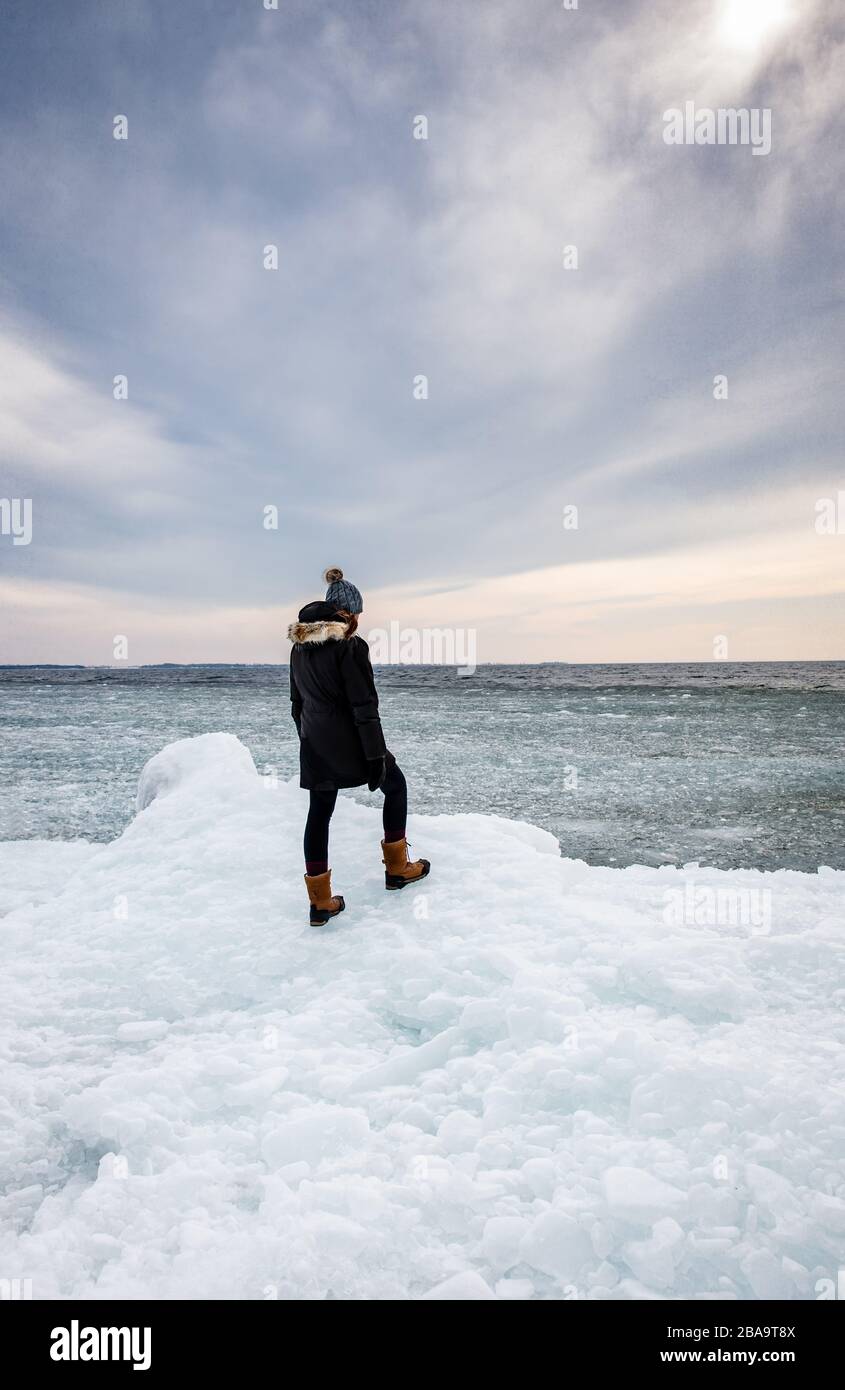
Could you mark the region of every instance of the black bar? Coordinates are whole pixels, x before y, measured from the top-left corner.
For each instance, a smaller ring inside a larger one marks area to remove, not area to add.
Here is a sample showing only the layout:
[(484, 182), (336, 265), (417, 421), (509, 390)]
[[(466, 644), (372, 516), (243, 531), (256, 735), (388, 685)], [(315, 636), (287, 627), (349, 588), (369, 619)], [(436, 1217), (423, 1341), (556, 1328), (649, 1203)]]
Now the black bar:
[[(366, 1362), (379, 1378), (406, 1374), (389, 1349), (399, 1321), (415, 1330), (472, 1334), (464, 1352), (476, 1364), (504, 1343), (518, 1359), (526, 1357), (526, 1373), (544, 1353), (560, 1364), (563, 1355), (573, 1374), (601, 1375), (616, 1371), (683, 1376), (691, 1370), (732, 1371), (737, 1367), (753, 1378), (784, 1370), (804, 1377), (835, 1365), (843, 1323), (835, 1301), (791, 1302), (561, 1300), (511, 1306), (488, 1325), (482, 1309), (466, 1324), (467, 1308), (463, 1308), (460, 1325), (432, 1310), (393, 1302), (388, 1309), (359, 1302), (344, 1307), (340, 1301), (226, 1302), (87, 1301), (0, 1302), (3, 1362), (40, 1373), (133, 1374), (136, 1359), (144, 1376), (258, 1374), (261, 1365), (291, 1371), (304, 1358), (323, 1379), (335, 1362), (346, 1376), (357, 1360), (355, 1347), (367, 1348)], [(121, 1359), (82, 1360), (84, 1352), (116, 1351)], [(127, 1329), (118, 1338), (103, 1337), (99, 1329)], [(51, 1352), (61, 1352), (78, 1359), (55, 1359)], [(446, 1367), (431, 1366), (438, 1378)]]

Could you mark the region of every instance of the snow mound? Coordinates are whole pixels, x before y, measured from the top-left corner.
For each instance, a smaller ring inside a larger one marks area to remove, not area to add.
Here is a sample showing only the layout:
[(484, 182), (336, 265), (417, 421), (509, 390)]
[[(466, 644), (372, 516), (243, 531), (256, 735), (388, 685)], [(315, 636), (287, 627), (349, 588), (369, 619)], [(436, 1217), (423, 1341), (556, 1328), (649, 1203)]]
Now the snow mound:
[(378, 810), (341, 797), (333, 829), (333, 874), (349, 910), (327, 930), (308, 927), (300, 842), (307, 797), (296, 785), (260, 778), (239, 740), (218, 733), (173, 744), (150, 761), (140, 778), (138, 815), (116, 842), (68, 856), (57, 846), (57, 870), (2, 919), (0, 1191), (0, 1271), (32, 1279), (33, 1297), (463, 1299), (814, 1298), (834, 1285), (845, 1254), (843, 1024), (843, 874), (590, 867), (561, 857), (547, 832), (487, 816), (411, 817), (408, 835), (434, 868), (418, 889), (384, 893)]
[(198, 791), (200, 783), (216, 785), (221, 788), (255, 777), (255, 767), (250, 753), (235, 736), (223, 733), (211, 733), (181, 740), (168, 746), (148, 761), (141, 773), (136, 801), (136, 810), (143, 811), (157, 798), (165, 795), (188, 782), (193, 782)]

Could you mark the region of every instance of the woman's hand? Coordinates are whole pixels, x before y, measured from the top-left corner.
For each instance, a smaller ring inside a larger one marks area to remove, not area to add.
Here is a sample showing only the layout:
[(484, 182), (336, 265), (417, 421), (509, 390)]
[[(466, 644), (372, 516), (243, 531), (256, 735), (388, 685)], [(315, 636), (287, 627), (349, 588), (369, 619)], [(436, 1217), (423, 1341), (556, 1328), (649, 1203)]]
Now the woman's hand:
[(381, 787), (386, 775), (386, 758), (383, 754), (380, 758), (368, 760), (368, 769), (369, 775), (367, 784), (370, 791), (374, 791)]

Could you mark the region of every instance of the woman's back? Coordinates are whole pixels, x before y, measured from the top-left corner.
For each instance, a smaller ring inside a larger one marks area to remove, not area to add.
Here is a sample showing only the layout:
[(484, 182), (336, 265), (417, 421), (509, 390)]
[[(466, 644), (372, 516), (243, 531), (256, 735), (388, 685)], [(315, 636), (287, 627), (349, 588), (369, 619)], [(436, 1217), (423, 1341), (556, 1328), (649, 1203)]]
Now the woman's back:
[(291, 653), (291, 671), (304, 706), (309, 704), (332, 703), (342, 705), (347, 702), (340, 668), (345, 652), (345, 643), (361, 641), (356, 636), (346, 639), (346, 625), (340, 620), (309, 621), (292, 624), (289, 632), (293, 645)]
[(378, 699), (366, 642), (355, 634), (329, 603), (314, 603), (302, 610), (298, 621), (290, 626), (288, 633), (292, 646), (290, 664), (292, 713), (301, 737), (301, 785), (306, 788), (335, 789), (363, 785), (369, 781), (368, 761), (384, 758), (386, 751), (378, 710)]

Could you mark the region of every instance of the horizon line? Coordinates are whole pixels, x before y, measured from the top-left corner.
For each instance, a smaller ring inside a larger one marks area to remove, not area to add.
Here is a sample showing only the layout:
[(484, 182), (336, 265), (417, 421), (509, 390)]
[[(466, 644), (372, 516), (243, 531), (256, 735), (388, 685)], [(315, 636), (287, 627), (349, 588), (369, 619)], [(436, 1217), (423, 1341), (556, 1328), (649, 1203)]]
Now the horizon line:
[[(688, 661), (669, 660), (572, 662), (561, 659), (529, 662), (484, 661), (474, 663), (475, 668), (509, 666), (566, 666), (574, 668), (614, 666), (698, 666), (713, 667), (777, 665), (845, 665), (845, 657), (835, 658), (786, 658), (729, 660), (716, 658)], [(231, 668), (240, 667), (270, 669), (289, 666), (289, 662), (254, 662), (234, 661), (182, 662), (164, 661), (135, 664), (110, 665), (106, 664), (34, 662), (28, 663), (0, 663), (0, 671), (15, 670), (95, 670), (120, 671), (171, 668)], [(372, 662), (373, 666), (384, 669), (459, 669), (462, 663)]]

